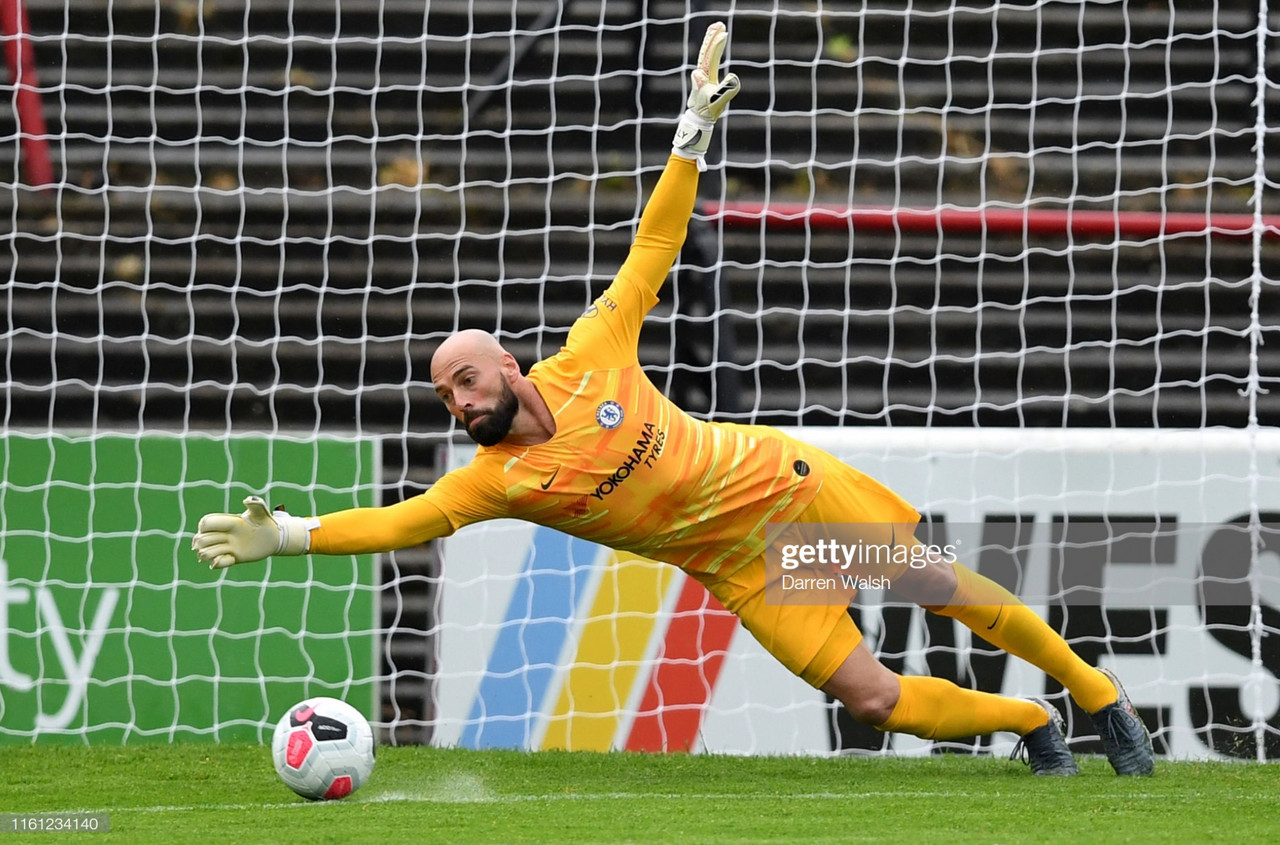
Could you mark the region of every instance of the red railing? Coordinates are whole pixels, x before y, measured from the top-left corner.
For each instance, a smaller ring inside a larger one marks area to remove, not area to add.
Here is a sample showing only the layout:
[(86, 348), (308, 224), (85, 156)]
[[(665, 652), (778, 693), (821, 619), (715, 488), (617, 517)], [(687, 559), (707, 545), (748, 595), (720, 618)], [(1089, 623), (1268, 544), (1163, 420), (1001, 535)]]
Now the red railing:
[[(1014, 234), (1100, 236), (1147, 238), (1177, 234), (1210, 234), (1215, 236), (1239, 238), (1252, 236), (1256, 222), (1253, 214), (1231, 213), (1208, 214), (1129, 211), (1089, 211), (1018, 209), (944, 209), (864, 207), (796, 203), (717, 202), (702, 203), (701, 212), (728, 225), (766, 225), (771, 228), (859, 228), (870, 231), (900, 231), (906, 233), (958, 232), (968, 233), (985, 231), (994, 234)], [(1270, 215), (1261, 219), (1263, 237), (1280, 237), (1280, 216)]]
[(34, 48), (29, 35), (29, 28), (25, 5), (21, 0), (0, 0), (0, 35), (4, 35), (4, 53), (14, 91), (14, 101), (21, 147), (22, 166), (26, 184), (35, 187), (51, 186), (54, 181), (53, 170), (47, 138), (47, 131), (37, 79)]

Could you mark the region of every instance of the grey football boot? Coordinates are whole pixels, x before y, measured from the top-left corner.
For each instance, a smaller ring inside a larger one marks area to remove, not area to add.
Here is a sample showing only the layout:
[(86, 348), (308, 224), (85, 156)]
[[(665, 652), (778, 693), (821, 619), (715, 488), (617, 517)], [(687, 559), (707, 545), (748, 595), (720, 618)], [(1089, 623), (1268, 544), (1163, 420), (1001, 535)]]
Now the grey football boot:
[(1030, 699), (1043, 708), (1049, 716), (1049, 721), (1044, 725), (1022, 736), (1014, 748), (1010, 759), (1021, 759), (1030, 766), (1033, 774), (1037, 776), (1072, 776), (1078, 774), (1078, 766), (1065, 740), (1065, 722), (1058, 710), (1042, 699)]
[(1154, 774), (1154, 757), (1152, 741), (1149, 733), (1116, 675), (1108, 669), (1101, 669), (1114, 684), (1118, 695), (1117, 701), (1091, 714), (1092, 721), (1101, 738), (1107, 758), (1118, 775), (1139, 776)]

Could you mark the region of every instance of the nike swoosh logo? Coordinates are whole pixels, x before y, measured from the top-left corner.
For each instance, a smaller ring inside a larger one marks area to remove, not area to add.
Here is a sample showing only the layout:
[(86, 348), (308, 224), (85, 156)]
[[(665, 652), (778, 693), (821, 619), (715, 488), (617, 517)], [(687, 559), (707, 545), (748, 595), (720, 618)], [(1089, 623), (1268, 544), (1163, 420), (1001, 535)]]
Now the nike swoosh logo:
[(305, 723), (311, 718), (314, 713), (314, 707), (308, 707), (306, 708), (300, 709), (294, 713), (294, 718), (300, 723)]
[(999, 620), (1003, 612), (1005, 605), (1002, 604), (999, 609), (996, 617), (991, 624), (987, 626), (987, 630), (993, 630), (995, 626)]
[(561, 467), (557, 466), (556, 470), (551, 475), (547, 480), (540, 485), (542, 490), (544, 491), (548, 490), (560, 471)]

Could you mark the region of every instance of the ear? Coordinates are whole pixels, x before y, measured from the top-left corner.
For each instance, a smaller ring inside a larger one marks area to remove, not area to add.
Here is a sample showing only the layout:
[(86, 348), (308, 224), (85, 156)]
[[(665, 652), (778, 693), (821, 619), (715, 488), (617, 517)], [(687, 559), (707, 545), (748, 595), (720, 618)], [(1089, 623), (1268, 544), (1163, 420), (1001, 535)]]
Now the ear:
[(513, 356), (508, 352), (504, 351), (500, 363), (501, 370), (508, 383), (514, 385), (519, 379), (521, 375), (520, 366)]

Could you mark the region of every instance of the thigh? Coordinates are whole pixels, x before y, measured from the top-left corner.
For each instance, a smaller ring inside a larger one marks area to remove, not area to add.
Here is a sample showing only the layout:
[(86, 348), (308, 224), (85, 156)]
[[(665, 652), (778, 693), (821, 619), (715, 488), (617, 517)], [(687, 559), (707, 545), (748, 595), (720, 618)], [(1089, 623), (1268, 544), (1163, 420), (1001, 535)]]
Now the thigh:
[(822, 487), (798, 520), (802, 522), (880, 524), (908, 527), (907, 536), (912, 535), (920, 517), (919, 513), (904, 499), (886, 485), (829, 455), (824, 454), (824, 475)]
[(936, 610), (950, 605), (956, 594), (958, 584), (954, 560), (948, 559), (939, 549), (927, 546), (913, 538), (914, 545), (913, 558), (922, 562), (919, 566), (914, 565), (901, 574), (894, 583), (894, 590), (907, 599), (927, 609)]
[(822, 687), (862, 641), (862, 635), (843, 605), (788, 605), (767, 601), (765, 588), (765, 561), (763, 556), (724, 578), (689, 572), (739, 618), (744, 628), (774, 657), (792, 672), (816, 688)]
[(826, 470), (823, 487), (808, 508), (801, 514), (800, 521), (833, 526), (827, 533), (839, 533), (843, 541), (849, 541), (856, 532), (859, 539), (869, 543), (884, 543), (904, 547), (906, 563), (871, 566), (866, 572), (885, 576), (896, 593), (924, 607), (937, 608), (949, 605), (958, 584), (952, 563), (935, 548), (927, 547), (913, 535), (919, 520), (919, 513), (896, 493), (873, 478), (831, 458)]
[(856, 556), (840, 568), (847, 574), (877, 579), (885, 586), (896, 587), (900, 580), (910, 575), (912, 568), (912, 555), (919, 544), (915, 536), (920, 514), (896, 492), (869, 476), (827, 455), (825, 459), (823, 485), (811, 503), (784, 532), (788, 539), (799, 537), (810, 544), (834, 541), (842, 547), (856, 550)]

